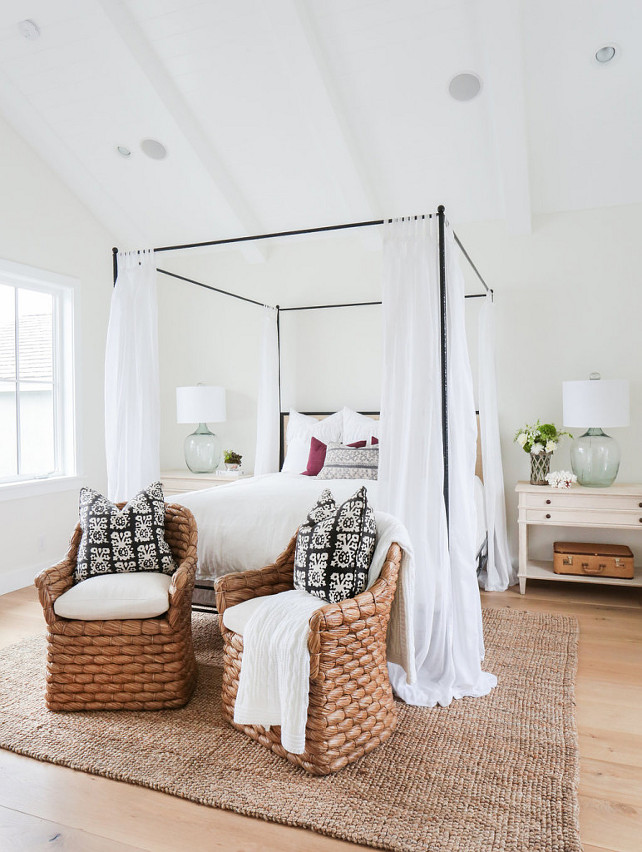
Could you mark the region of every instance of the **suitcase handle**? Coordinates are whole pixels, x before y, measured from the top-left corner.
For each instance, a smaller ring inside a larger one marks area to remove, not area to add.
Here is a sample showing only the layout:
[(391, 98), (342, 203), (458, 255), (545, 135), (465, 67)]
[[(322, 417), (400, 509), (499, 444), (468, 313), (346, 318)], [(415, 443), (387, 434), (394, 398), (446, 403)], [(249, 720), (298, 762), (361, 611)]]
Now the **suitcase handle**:
[(581, 565), (583, 573), (590, 575), (596, 575), (603, 574), (606, 569), (606, 564), (602, 563), (598, 564), (597, 570), (589, 570), (589, 562), (582, 562)]

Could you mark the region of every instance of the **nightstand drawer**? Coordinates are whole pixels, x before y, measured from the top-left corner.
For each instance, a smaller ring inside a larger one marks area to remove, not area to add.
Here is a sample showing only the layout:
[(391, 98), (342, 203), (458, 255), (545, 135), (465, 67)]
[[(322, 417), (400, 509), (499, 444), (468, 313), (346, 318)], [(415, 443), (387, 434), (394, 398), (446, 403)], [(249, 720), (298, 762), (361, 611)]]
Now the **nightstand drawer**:
[(642, 515), (642, 498), (638, 496), (599, 494), (583, 494), (574, 489), (568, 490), (561, 490), (556, 494), (548, 490), (541, 494), (529, 492), (520, 494), (520, 505), (530, 508), (553, 509), (559, 508), (608, 511), (619, 510), (638, 512)]
[(642, 511), (622, 511), (606, 509), (556, 508), (551, 506), (544, 509), (521, 509), (520, 514), (520, 519), (525, 519), (527, 523), (561, 525), (612, 525), (638, 526), (642, 528)]

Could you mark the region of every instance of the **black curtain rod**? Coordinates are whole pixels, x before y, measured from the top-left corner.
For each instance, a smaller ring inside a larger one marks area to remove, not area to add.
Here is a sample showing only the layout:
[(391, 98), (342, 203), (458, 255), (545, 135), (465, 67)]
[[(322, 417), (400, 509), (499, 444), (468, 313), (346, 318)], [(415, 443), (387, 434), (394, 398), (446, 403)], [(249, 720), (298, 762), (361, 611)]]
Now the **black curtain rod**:
[(156, 268), (156, 271), (163, 274), (195, 285), (221, 294), (227, 295), (236, 299), (263, 307), (269, 307), (266, 304), (253, 299), (218, 288), (198, 281), (160, 268)]
[(320, 309), (356, 307), (367, 306), (381, 305), (383, 301), (366, 301), (368, 302), (346, 303), (321, 305), (299, 306), (282, 308), (278, 309), (282, 312), (291, 311), (321, 310)]
[[(393, 220), (387, 219), (380, 219), (367, 221), (294, 230), (216, 240), (160, 247), (152, 249), (156, 252), (175, 251), (194, 248), (214, 246), (269, 239), (299, 235), (303, 235), (340, 230), (382, 225)], [(432, 218), (434, 214), (423, 214), (419, 216), (404, 217), (419, 219)]]
[(494, 295), (494, 291), (488, 286), (472, 260), (455, 232), (453, 230), (453, 234), (455, 241), (478, 278), (484, 287), (487, 293)]

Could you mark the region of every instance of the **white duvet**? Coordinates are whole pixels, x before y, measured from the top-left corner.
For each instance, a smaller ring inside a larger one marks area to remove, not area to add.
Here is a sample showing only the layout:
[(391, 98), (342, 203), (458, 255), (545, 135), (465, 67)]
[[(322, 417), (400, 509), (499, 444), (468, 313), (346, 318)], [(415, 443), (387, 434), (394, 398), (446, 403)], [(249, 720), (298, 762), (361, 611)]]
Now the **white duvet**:
[(377, 508), (377, 482), (369, 480), (319, 480), (299, 474), (277, 473), (234, 482), (204, 490), (175, 496), (170, 499), (189, 508), (194, 515), (198, 529), (198, 575), (200, 579), (215, 579), (228, 573), (262, 568), (270, 564), (282, 553), (324, 489), (329, 488), (338, 503), (344, 502), (362, 486), (366, 486), (370, 505)]
[[(174, 496), (170, 499), (189, 508), (195, 516), (198, 529), (198, 579), (215, 579), (228, 573), (262, 568), (272, 563), (283, 551), (325, 488), (329, 488), (338, 503), (344, 502), (362, 486), (366, 486), (369, 503), (377, 510), (377, 481), (356, 479), (344, 480), (322, 480), (293, 473), (276, 473), (238, 481), (204, 490)], [(477, 513), (477, 551), (485, 540), (483, 485), (476, 477), (475, 498)]]

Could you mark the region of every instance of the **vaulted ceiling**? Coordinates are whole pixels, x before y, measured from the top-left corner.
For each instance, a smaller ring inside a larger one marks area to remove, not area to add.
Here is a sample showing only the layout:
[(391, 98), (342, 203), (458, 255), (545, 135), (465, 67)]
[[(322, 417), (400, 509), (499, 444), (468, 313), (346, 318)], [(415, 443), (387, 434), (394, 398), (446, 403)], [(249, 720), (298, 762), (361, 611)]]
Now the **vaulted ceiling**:
[[(0, 111), (125, 246), (158, 245), (423, 212), (443, 201), (453, 222), (505, 219), (510, 231), (528, 232), (535, 213), (642, 202), (642, 2), (633, 0), (247, 0), (1, 0), (0, 5)], [(474, 72), (483, 80), (480, 95), (468, 102), (455, 101), (448, 93), (449, 80), (462, 71)], [(144, 138), (160, 139), (169, 152), (164, 160), (149, 159), (139, 147)], [(26, 18), (36, 22), (41, 35), (32, 41), (21, 36), (17, 24)], [(605, 44), (617, 45), (615, 60), (600, 66), (594, 52)], [(126, 159), (116, 152), (119, 144), (132, 150)]]

